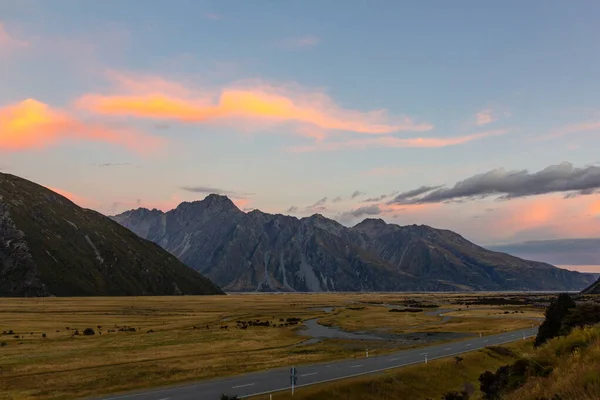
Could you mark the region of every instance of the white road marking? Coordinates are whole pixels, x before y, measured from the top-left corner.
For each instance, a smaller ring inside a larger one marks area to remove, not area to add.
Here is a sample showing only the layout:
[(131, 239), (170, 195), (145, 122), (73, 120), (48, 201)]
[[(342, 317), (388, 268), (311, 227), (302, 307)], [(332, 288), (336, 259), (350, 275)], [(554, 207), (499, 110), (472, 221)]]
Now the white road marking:
[(472, 345), (471, 344), (467, 344), (464, 346), (468, 347)]
[(418, 355), (425, 355), (429, 354), (426, 352), (425, 353), (421, 353)]
[(390, 361), (395, 361), (399, 359), (400, 358), (394, 358), (392, 359), (388, 360)]
[(363, 366), (361, 363), (360, 365), (355, 365), (350, 367), (353, 368), (362, 367)]
[(255, 383), (249, 383), (251, 384), (247, 384), (235, 386), (231, 387), (234, 388), (232, 389), (239, 388), (247, 387), (255, 385)]
[(445, 348), (444, 351), (451, 350), (451, 348)]
[(316, 372), (311, 372), (313, 373), (309, 373), (301, 375), (299, 375), (303, 377), (308, 376), (315, 375), (318, 373)]
[(488, 342), (488, 340), (484, 340), (484, 343)]
[(160, 400), (169, 400), (170, 399), (168, 396), (167, 398), (159, 399)]

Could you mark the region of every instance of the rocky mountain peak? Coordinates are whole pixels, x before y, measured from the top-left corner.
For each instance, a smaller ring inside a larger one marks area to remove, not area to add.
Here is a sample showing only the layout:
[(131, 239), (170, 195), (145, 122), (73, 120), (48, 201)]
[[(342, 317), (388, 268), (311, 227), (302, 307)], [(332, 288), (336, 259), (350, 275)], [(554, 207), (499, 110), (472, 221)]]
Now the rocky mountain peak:
[(379, 234), (383, 231), (395, 225), (388, 225), (383, 219), (377, 218), (368, 218), (352, 227), (351, 230), (363, 233), (369, 236), (375, 236)]
[(179, 212), (189, 212), (193, 213), (197, 212), (208, 211), (215, 213), (227, 212), (228, 213), (241, 213), (241, 210), (226, 196), (215, 194), (210, 194), (204, 198), (205, 199), (189, 202), (183, 202), (179, 204), (175, 210)]

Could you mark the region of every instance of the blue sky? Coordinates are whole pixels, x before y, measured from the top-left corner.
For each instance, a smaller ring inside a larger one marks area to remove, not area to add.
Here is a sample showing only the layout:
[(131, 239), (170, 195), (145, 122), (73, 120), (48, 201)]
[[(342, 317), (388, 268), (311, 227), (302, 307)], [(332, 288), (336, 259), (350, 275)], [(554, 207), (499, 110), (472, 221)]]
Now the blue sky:
[[(351, 225), (368, 216), (402, 224), (421, 223), (454, 230), (479, 243), (488, 244), (523, 240), (600, 236), (600, 196), (594, 193), (598, 176), (600, 115), (600, 25), (600, 3), (593, 1), (511, 1), (497, 2), (465, 1), (337, 1), (120, 1), (28, 0), (0, 4), (0, 169), (59, 190), (85, 206), (110, 214), (141, 206), (169, 209), (181, 202), (204, 198), (210, 188), (229, 195), (240, 207), (305, 216), (317, 212)], [(453, 185), (471, 177), (502, 168), (491, 175), (493, 182), (478, 179), (472, 193), (431, 201), (396, 196), (423, 186)], [(534, 174), (565, 162), (572, 163), (555, 178)], [(529, 180), (513, 182), (509, 171), (525, 171)], [(515, 188), (516, 184), (544, 187), (539, 190)], [(378, 201), (365, 200), (386, 195)]]

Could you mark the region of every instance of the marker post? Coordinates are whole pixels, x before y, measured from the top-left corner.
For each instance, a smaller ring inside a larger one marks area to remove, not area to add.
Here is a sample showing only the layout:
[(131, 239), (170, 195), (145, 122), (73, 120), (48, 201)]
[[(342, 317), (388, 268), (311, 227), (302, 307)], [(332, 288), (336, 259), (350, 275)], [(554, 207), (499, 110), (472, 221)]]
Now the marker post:
[(290, 371), (290, 375), (291, 385), (292, 395), (294, 395), (294, 392), (295, 386), (297, 383), (297, 371), (295, 367), (292, 367)]

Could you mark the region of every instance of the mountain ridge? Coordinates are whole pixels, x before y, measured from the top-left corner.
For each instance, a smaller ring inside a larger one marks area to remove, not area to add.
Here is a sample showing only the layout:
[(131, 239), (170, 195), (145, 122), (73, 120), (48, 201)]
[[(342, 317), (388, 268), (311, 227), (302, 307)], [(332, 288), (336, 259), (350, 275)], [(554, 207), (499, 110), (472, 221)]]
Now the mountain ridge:
[(150, 214), (146, 211), (130, 210), (111, 218), (144, 237), (159, 244), (188, 265), (210, 278), (226, 290), (235, 291), (393, 291), (420, 290), (580, 290), (594, 281), (587, 275), (560, 269), (545, 263), (524, 260), (502, 253), (490, 251), (474, 244), (453, 231), (436, 229), (426, 225), (401, 226), (387, 223), (381, 219), (368, 218), (350, 228), (320, 214), (300, 218), (279, 214), (271, 214), (256, 210), (246, 213), (240, 210), (226, 196), (211, 194), (203, 200), (183, 203), (172, 210)]
[(186, 266), (158, 245), (134, 234), (111, 219), (95, 211), (79, 207), (75, 203), (45, 187), (13, 175), (0, 173), (0, 296), (96, 296), (206, 294), (223, 294), (222, 290), (195, 271)]

